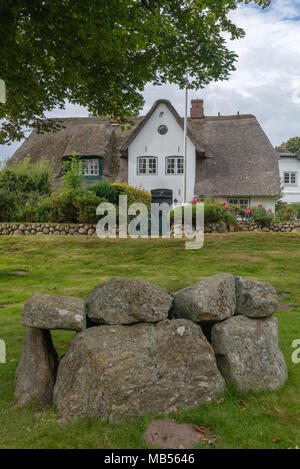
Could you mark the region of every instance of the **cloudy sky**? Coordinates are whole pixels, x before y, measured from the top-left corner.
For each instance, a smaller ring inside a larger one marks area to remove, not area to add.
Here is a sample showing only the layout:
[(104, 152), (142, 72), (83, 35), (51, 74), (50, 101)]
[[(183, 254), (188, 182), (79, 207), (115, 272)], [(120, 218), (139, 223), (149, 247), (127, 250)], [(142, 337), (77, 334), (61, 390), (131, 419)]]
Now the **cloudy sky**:
[[(229, 81), (212, 83), (202, 90), (190, 92), (189, 98), (204, 98), (205, 115), (215, 115), (219, 112), (223, 115), (234, 114), (238, 112), (255, 114), (274, 146), (294, 136), (300, 136), (300, 0), (273, 0), (271, 7), (264, 11), (256, 7), (248, 5), (236, 10), (232, 15), (235, 23), (246, 31), (246, 38), (228, 43), (230, 47), (238, 54), (237, 70), (232, 74)], [(161, 98), (169, 99), (182, 116), (184, 108), (184, 94), (177, 86), (171, 85), (156, 87), (149, 85), (144, 90), (145, 105), (142, 113), (147, 112), (155, 100)], [(87, 109), (67, 104), (65, 110), (56, 110), (48, 114), (49, 117), (87, 116)], [(21, 143), (16, 143), (10, 146), (0, 146), (0, 160), (12, 155)]]

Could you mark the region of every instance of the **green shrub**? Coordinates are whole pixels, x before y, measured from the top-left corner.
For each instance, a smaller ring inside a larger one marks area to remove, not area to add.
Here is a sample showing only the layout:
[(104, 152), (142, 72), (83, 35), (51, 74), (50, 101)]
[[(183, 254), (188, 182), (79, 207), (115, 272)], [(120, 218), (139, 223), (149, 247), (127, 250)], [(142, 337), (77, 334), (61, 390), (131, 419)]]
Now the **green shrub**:
[(48, 198), (44, 199), (37, 205), (35, 210), (36, 214), (36, 221), (45, 223), (50, 222), (55, 222), (56, 220), (54, 219), (53, 210), (53, 206), (51, 198)]
[(73, 151), (71, 157), (67, 160), (62, 162), (63, 172), (63, 189), (78, 189), (82, 187), (83, 171), (83, 163), (80, 159), (79, 154)]
[(106, 199), (98, 197), (97, 195), (92, 192), (85, 190), (80, 191), (75, 191), (77, 192), (74, 197), (74, 205), (77, 211), (77, 221), (80, 223), (96, 223), (97, 219), (96, 213), (96, 209), (99, 204), (107, 201)]
[(18, 197), (16, 193), (7, 189), (7, 188), (0, 187), (0, 220), (1, 222), (5, 222), (14, 221), (14, 215), (19, 211)]
[(285, 203), (286, 204), (282, 204), (281, 207), (277, 210), (276, 211), (276, 218), (282, 221), (294, 221), (297, 216), (297, 212), (294, 206), (290, 205)]
[(294, 203), (290, 205), (293, 207), (293, 208), (296, 214), (296, 218), (299, 219), (300, 219), (300, 203)]
[(107, 200), (109, 202), (115, 205), (118, 201), (118, 192), (116, 186), (112, 184), (105, 180), (104, 181), (98, 182), (89, 186), (88, 187), (87, 189), (95, 193), (97, 197), (103, 198)]
[(141, 189), (136, 188), (131, 186), (126, 183), (122, 183), (116, 180), (113, 184), (117, 191), (117, 201), (120, 194), (121, 195), (127, 195), (127, 198), (128, 208), (131, 204), (136, 203), (144, 203), (147, 207), (150, 214), (151, 206), (151, 200), (152, 198), (150, 193)]
[(77, 210), (74, 204), (74, 192), (77, 190), (72, 190), (64, 191), (61, 193), (51, 193), (52, 213), (53, 219), (55, 222), (62, 223), (62, 222), (75, 223), (77, 222)]
[(47, 212), (54, 222), (63, 223), (95, 223), (97, 220), (96, 209), (99, 204), (105, 200), (98, 197), (92, 192), (88, 191), (85, 189), (71, 189), (69, 190), (65, 190), (60, 193), (52, 193), (49, 200), (50, 204), (42, 205), (40, 212), (47, 218)]
[(50, 163), (44, 159), (35, 164), (31, 164), (29, 159), (25, 158), (22, 162), (15, 163), (9, 167), (6, 165), (0, 170), (0, 188), (19, 193), (27, 194), (33, 192), (43, 195), (50, 194), (52, 182), (52, 171), (50, 167)]
[(224, 223), (227, 225), (237, 225), (237, 220), (235, 214), (235, 206), (224, 203), (226, 202), (221, 203), (217, 201), (212, 199), (213, 200), (206, 200), (204, 207), (204, 216), (205, 224), (210, 223)]
[(274, 220), (274, 217), (272, 212), (268, 211), (262, 206), (257, 206), (259, 207), (253, 207), (251, 213), (251, 217), (255, 223), (256, 223), (261, 227), (269, 227)]
[(36, 164), (31, 164), (29, 159), (25, 159), (21, 162), (16, 163), (9, 167), (6, 165), (0, 169), (0, 221), (25, 221), (32, 222), (36, 221), (36, 207), (42, 198), (51, 193), (52, 172), (49, 166), (49, 162), (43, 160)]
[[(204, 204), (204, 224), (206, 225), (210, 223), (223, 223), (227, 225), (236, 225), (237, 221), (233, 209), (234, 207), (219, 202), (214, 200), (206, 200)], [(170, 224), (174, 223), (174, 212), (183, 211), (183, 207), (179, 207), (170, 211)], [(192, 208), (192, 221), (194, 227), (196, 224), (196, 203), (193, 203)]]

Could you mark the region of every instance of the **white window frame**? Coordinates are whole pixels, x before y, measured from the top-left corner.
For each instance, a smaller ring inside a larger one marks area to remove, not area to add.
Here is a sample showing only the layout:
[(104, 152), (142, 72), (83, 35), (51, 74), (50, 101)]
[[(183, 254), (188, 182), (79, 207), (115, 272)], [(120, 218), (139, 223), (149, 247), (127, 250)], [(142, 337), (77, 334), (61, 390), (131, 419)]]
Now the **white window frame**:
[(99, 176), (99, 159), (83, 159), (82, 161), (83, 165), (82, 172), (83, 176)]
[[(179, 156), (175, 155), (177, 156), (168, 156), (166, 157), (165, 166), (165, 173), (167, 176), (182, 175), (184, 174), (184, 158), (183, 156)], [(174, 172), (168, 172), (168, 161), (170, 160), (174, 160)], [(179, 162), (183, 163), (182, 164), (182, 171), (179, 171)]]
[[(284, 171), (283, 174), (283, 181), (285, 186), (297, 186), (298, 176), (297, 171)], [(295, 182), (291, 182), (292, 180), (292, 176), (293, 174), (295, 178)], [(286, 174), (288, 177), (289, 182), (286, 182)]]
[[(241, 207), (240, 208), (244, 209), (250, 206), (251, 201), (249, 197), (228, 197), (226, 201), (230, 204), (236, 205)], [(244, 202), (247, 201), (247, 203)]]
[[(138, 157), (137, 158), (137, 175), (157, 175), (158, 173), (158, 158), (154, 156), (140, 156)], [(140, 162), (144, 160), (145, 162), (145, 172), (141, 172), (140, 163)], [(154, 172), (153, 170), (153, 165), (155, 168)]]

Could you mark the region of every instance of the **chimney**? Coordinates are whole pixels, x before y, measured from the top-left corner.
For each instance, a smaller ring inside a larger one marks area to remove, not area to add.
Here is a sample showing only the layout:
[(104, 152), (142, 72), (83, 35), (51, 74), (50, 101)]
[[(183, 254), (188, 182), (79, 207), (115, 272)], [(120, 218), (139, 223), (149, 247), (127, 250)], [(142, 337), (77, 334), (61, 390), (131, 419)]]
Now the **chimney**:
[(193, 119), (200, 119), (204, 118), (204, 114), (203, 99), (192, 99), (191, 102), (190, 117)]

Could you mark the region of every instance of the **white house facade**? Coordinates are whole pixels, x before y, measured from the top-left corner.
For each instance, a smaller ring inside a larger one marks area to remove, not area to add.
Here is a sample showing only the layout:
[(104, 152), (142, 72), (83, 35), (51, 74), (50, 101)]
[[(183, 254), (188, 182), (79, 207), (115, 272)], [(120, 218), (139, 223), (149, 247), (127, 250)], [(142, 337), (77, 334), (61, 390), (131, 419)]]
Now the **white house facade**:
[(280, 175), (283, 194), (282, 201), (289, 203), (293, 203), (300, 202), (300, 157), (293, 153), (279, 151), (279, 169)]
[(160, 189), (170, 191), (168, 198), (172, 198), (172, 201), (184, 202), (184, 172), (186, 169), (187, 177), (187, 188), (186, 193), (187, 201), (191, 201), (194, 197), (195, 174), (196, 158), (196, 148), (188, 136), (187, 141), (187, 159), (186, 168), (184, 168), (184, 134), (183, 129), (176, 120), (168, 107), (162, 102), (154, 111), (149, 119), (128, 147), (128, 183), (133, 186), (138, 187), (158, 195)]

